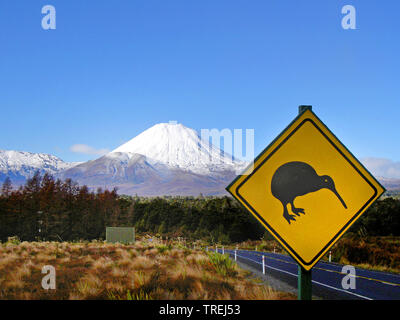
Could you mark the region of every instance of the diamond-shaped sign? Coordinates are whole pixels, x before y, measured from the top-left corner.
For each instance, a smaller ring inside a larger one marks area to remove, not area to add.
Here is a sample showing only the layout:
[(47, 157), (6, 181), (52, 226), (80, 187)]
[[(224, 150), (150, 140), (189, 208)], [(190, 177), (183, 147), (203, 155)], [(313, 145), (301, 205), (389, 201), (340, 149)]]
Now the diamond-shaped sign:
[(243, 175), (238, 176), (226, 189), (249, 210), (282, 245), (300, 265), (309, 271), (329, 249), (385, 190), (380, 184), (320, 120), (311, 110), (305, 110), (254, 160), (254, 166), (248, 168)]

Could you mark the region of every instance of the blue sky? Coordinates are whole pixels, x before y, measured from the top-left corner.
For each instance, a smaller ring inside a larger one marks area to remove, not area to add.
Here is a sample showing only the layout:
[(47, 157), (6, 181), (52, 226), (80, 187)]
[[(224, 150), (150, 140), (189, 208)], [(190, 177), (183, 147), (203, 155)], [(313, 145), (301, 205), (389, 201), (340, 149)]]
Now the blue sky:
[[(2, 134), (0, 138), (0, 149), (48, 153), (56, 155), (67, 161), (81, 161), (96, 158), (95, 154), (90, 155), (71, 151), (72, 145), (83, 144), (96, 150), (113, 149), (156, 123), (174, 120), (198, 130), (205, 128), (253, 128), (255, 132), (255, 154), (259, 153), (296, 116), (298, 104), (311, 104), (315, 112), (358, 158), (373, 157), (400, 162), (399, 133), (400, 106), (399, 79), (400, 64), (399, 19), (400, 5), (399, 1), (359, 1), (211, 0), (131, 0), (85, 1), (31, 0), (17, 1), (5, 0), (0, 2), (0, 98)], [(48, 3), (56, 8), (57, 30), (42, 30), (42, 7)], [(356, 8), (357, 30), (344, 30), (341, 25), (343, 6), (348, 4)]]

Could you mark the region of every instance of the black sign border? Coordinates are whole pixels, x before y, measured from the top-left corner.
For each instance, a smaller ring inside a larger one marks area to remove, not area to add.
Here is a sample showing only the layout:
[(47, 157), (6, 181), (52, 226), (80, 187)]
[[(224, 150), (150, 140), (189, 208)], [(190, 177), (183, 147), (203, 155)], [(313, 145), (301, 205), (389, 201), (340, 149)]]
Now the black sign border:
[[(236, 193), (238, 196), (252, 211), (275, 236), (289, 249), (289, 253), (293, 254), (303, 265), (308, 266), (312, 265), (315, 261), (323, 252), (337, 241), (340, 234), (357, 219), (366, 208), (372, 204), (373, 199), (377, 196), (378, 192), (374, 185), (369, 181), (355, 165), (331, 140), (312, 119), (306, 118), (264, 159), (253, 171), (253, 172), (242, 181), (236, 189)], [(302, 126), (307, 122), (310, 122), (350, 164), (371, 187), (374, 191), (374, 194), (360, 209), (320, 251), (308, 262), (304, 261), (297, 253), (263, 218), (241, 195), (239, 192), (240, 189), (247, 181), (292, 135)], [(289, 130), (292, 125), (303, 113), (301, 113), (267, 148), (262, 151), (255, 161), (268, 151), (273, 144), (285, 133)], [(226, 188), (235, 198), (235, 195), (231, 193), (229, 189), (241, 176), (239, 176)], [(312, 111), (309, 111), (320, 121), (327, 131), (333, 134)], [(339, 139), (335, 136), (338, 142), (351, 154), (351, 152), (341, 143)], [(375, 180), (383, 189), (383, 193), (385, 189), (379, 182)], [(368, 172), (368, 171), (360, 162), (359, 164)], [(359, 162), (354, 156), (355, 161)]]

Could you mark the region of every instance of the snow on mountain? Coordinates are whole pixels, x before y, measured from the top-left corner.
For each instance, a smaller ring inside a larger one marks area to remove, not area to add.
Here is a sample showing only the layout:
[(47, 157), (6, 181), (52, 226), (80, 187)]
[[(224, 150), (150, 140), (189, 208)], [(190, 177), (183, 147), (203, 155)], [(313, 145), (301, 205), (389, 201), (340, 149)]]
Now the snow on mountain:
[(70, 178), (76, 181), (92, 186), (106, 186), (111, 185), (115, 186), (122, 183), (141, 183), (148, 179), (152, 179), (156, 177), (164, 178), (168, 176), (169, 170), (163, 164), (157, 163), (151, 165), (147, 160), (145, 156), (138, 154), (124, 153), (114, 152), (101, 157), (95, 160), (89, 161), (78, 165), (61, 172), (59, 175), (63, 178)]
[(16, 151), (0, 150), (0, 181), (4, 181), (7, 176), (11, 179), (13, 183), (24, 183), (26, 179), (31, 178), (38, 169), (41, 174), (47, 172), (53, 175), (63, 170), (65, 170), (77, 164), (78, 163), (68, 163), (55, 156), (47, 154)]
[(171, 195), (198, 195), (202, 193), (206, 195), (214, 195), (223, 194), (228, 180), (233, 178), (233, 174), (229, 172), (224, 175), (225, 180), (220, 178), (205, 175), (201, 175), (168, 166), (160, 162), (150, 159), (143, 155), (123, 152), (112, 152), (98, 159), (81, 164), (60, 173), (59, 177), (63, 179), (70, 178), (76, 181), (80, 184), (84, 184), (94, 190), (99, 187), (111, 189), (117, 187), (120, 194), (148, 196)]
[[(67, 163), (52, 155), (13, 151), (0, 151), (0, 183), (8, 175), (14, 184), (22, 184), (38, 170), (43, 174), (47, 172), (61, 179), (70, 178), (82, 185), (85, 184), (92, 189), (101, 188), (118, 188), (120, 194), (140, 195), (145, 196), (172, 195), (219, 195), (226, 194), (225, 188), (239, 172), (247, 165), (243, 161), (233, 160), (231, 156), (222, 153), (220, 149), (203, 140), (195, 130), (186, 127), (181, 124), (161, 123), (153, 126), (111, 152), (95, 160), (79, 163)], [(388, 190), (400, 190), (400, 179), (378, 178)]]
[(197, 132), (180, 124), (160, 123), (146, 130), (131, 140), (98, 159), (81, 163), (67, 163), (54, 156), (43, 154), (36, 154), (27, 152), (5, 151), (0, 151), (0, 181), (9, 176), (15, 184), (23, 183), (38, 170), (43, 174), (47, 171), (57, 178), (65, 179), (70, 178), (82, 185), (86, 184), (93, 189), (118, 187), (120, 193), (146, 195), (197, 195), (201, 193), (208, 195), (225, 194), (225, 187), (236, 175), (238, 170), (243, 169), (246, 163), (238, 160), (233, 160), (231, 155), (225, 154), (218, 148), (201, 139)]
[(224, 171), (233, 171), (239, 168), (244, 167), (245, 163), (237, 160), (232, 160), (232, 156), (223, 154), (220, 149), (211, 144), (201, 139), (200, 135), (196, 131), (181, 124), (161, 123), (153, 126), (111, 152), (134, 154), (140, 154), (146, 156), (151, 161), (155, 161), (160, 162), (173, 168), (191, 172), (197, 174), (208, 175)]
[(160, 123), (146, 130), (131, 140), (98, 159), (81, 164), (60, 173), (60, 178), (70, 178), (93, 189), (97, 187), (107, 188), (118, 187), (120, 193), (151, 196), (158, 195), (197, 195), (201, 193), (208, 195), (225, 194), (225, 187), (235, 176), (238, 170), (243, 169), (246, 163), (232, 159), (230, 155), (223, 154), (221, 150), (206, 141), (203, 141), (197, 132), (180, 124)]

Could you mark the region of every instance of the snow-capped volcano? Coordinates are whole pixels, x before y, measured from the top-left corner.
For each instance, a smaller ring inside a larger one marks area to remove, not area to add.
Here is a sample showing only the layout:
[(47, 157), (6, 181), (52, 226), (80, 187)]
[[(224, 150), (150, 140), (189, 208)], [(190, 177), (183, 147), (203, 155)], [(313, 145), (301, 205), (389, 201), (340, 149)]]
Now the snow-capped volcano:
[[(137, 194), (143, 196), (176, 195), (219, 195), (226, 194), (225, 188), (239, 172), (246, 166), (245, 162), (235, 160), (229, 155), (225, 154), (218, 148), (201, 139), (200, 135), (195, 130), (188, 128), (181, 124), (167, 123), (161, 123), (153, 126), (111, 152), (95, 160), (79, 163), (67, 163), (52, 155), (13, 151), (0, 151), (0, 182), (4, 181), (5, 177), (9, 176), (14, 184), (22, 184), (38, 170), (42, 175), (46, 172), (63, 179), (70, 178), (82, 185), (86, 185), (93, 189), (118, 187), (120, 194)], [(390, 190), (398, 190), (400, 185), (400, 180), (380, 178), (381, 182)]]
[(54, 156), (43, 154), (36, 154), (27, 152), (5, 151), (0, 152), (0, 180), (4, 180), (6, 176), (10, 177), (13, 183), (23, 183), (38, 170), (42, 174), (48, 172), (61, 179), (70, 178), (82, 185), (88, 185), (91, 189), (117, 187), (121, 193), (144, 195), (197, 195), (201, 193), (208, 195), (225, 194), (225, 187), (247, 163), (232, 159), (231, 155), (225, 154), (218, 148), (207, 141), (202, 140), (198, 132), (181, 124), (169, 123), (161, 123), (153, 126), (111, 152), (95, 160), (80, 163), (67, 163)]
[(244, 167), (244, 162), (233, 160), (231, 155), (222, 153), (220, 149), (205, 140), (202, 140), (198, 132), (181, 124), (169, 123), (160, 123), (146, 130), (131, 140), (112, 151), (114, 153), (139, 154), (146, 156), (149, 161), (153, 161), (160, 162), (172, 168), (183, 170), (198, 174), (206, 175), (224, 171), (233, 171), (240, 167)]
[(203, 140), (195, 130), (188, 128), (181, 124), (167, 123), (161, 123), (153, 126), (101, 158), (78, 165), (61, 173), (61, 178), (71, 178), (81, 184), (85, 184), (92, 188), (101, 187), (118, 187), (121, 193), (129, 194), (150, 195), (197, 195), (201, 193), (210, 195), (225, 194), (225, 187), (234, 177), (239, 169), (243, 169), (246, 163), (232, 159), (231, 155), (223, 154), (220, 149)]

